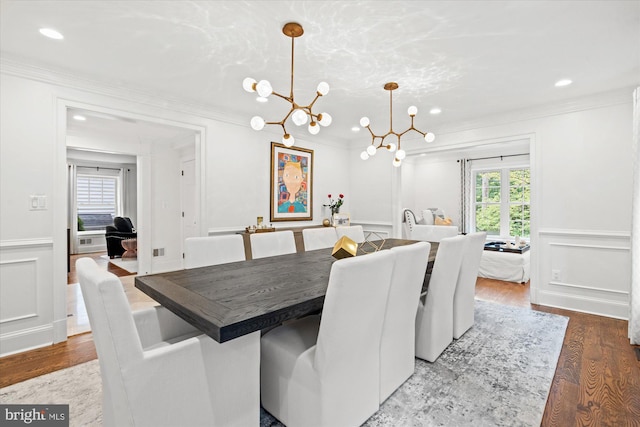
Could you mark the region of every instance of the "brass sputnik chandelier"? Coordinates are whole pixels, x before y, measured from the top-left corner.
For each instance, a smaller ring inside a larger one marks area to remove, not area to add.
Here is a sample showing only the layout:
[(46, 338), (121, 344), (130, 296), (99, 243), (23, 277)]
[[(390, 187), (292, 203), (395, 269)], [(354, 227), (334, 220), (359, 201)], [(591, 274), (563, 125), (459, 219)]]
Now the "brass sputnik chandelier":
[(294, 42), (295, 38), (302, 36), (304, 31), (300, 24), (291, 22), (286, 24), (281, 31), (286, 35), (291, 38), (291, 76), (290, 91), (288, 96), (283, 95), (273, 91), (271, 84), (266, 80), (257, 81), (252, 78), (245, 78), (243, 82), (243, 88), (249, 92), (257, 92), (260, 98), (267, 98), (272, 94), (283, 99), (291, 104), (291, 108), (282, 120), (267, 122), (260, 116), (255, 116), (250, 120), (251, 127), (255, 130), (262, 130), (265, 125), (280, 125), (284, 133), (282, 140), (283, 144), (288, 147), (293, 146), (295, 141), (293, 136), (287, 132), (285, 123), (290, 116), (294, 124), (298, 126), (304, 125), (309, 122), (308, 129), (311, 134), (318, 134), (321, 126), (330, 126), (332, 119), (328, 113), (313, 114), (312, 108), (319, 97), (326, 95), (329, 91), (329, 86), (325, 81), (318, 84), (315, 97), (310, 104), (303, 106), (296, 103), (294, 99)]
[[(389, 82), (384, 85), (384, 89), (389, 91), (390, 97), (390, 129), (385, 135), (377, 135), (372, 132), (370, 125), (370, 120), (366, 117), (362, 117), (360, 121), (360, 125), (368, 129), (372, 137), (372, 143), (360, 154), (361, 159), (366, 160), (371, 156), (375, 155), (378, 149), (385, 148), (391, 152), (395, 152), (393, 163), (394, 167), (399, 167), (402, 161), (406, 156), (406, 152), (401, 149), (401, 137), (408, 132), (412, 130), (421, 134), (424, 138), (426, 142), (433, 142), (436, 136), (430, 132), (422, 132), (414, 127), (414, 118), (417, 113), (417, 107), (411, 105), (408, 109), (408, 113), (411, 118), (411, 126), (403, 132), (398, 133), (393, 130), (393, 112), (392, 97), (393, 91), (400, 86), (395, 82)], [(384, 142), (385, 138), (392, 134), (397, 136), (397, 145), (392, 142), (385, 145)], [(379, 143), (376, 146), (376, 139), (379, 139)]]

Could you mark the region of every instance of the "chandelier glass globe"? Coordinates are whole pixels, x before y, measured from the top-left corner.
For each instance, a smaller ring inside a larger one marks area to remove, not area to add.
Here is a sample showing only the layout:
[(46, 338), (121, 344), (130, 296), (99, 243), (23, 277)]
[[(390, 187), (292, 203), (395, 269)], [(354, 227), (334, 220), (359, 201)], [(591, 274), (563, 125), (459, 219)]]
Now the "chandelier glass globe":
[(294, 137), (292, 135), (288, 134), (284, 134), (282, 138), (282, 142), (286, 147), (290, 147), (294, 145), (295, 141)]
[(265, 122), (263, 118), (259, 116), (255, 116), (251, 119), (250, 123), (251, 127), (255, 130), (258, 131), (263, 129), (265, 125)]
[(308, 117), (306, 113), (302, 110), (300, 109), (296, 109), (291, 116), (293, 121), (295, 125), (300, 126), (301, 126), (307, 123)]

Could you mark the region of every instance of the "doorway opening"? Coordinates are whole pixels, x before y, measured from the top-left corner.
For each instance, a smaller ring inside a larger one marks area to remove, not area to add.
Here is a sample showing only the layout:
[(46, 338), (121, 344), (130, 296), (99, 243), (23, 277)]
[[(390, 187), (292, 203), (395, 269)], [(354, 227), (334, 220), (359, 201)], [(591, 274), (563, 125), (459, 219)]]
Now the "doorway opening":
[[(65, 104), (65, 143), (67, 167), (67, 287), (66, 291), (67, 321), (67, 336), (90, 331), (83, 300), (75, 271), (75, 260), (80, 257), (92, 257), (100, 267), (119, 276), (133, 308), (157, 304), (134, 287), (134, 278), (139, 271), (144, 274), (171, 269), (182, 269), (182, 248), (185, 227), (182, 214), (185, 203), (189, 203), (191, 233), (200, 233), (200, 184), (203, 174), (199, 166), (201, 157), (200, 129), (153, 118), (138, 118), (126, 113), (102, 110)], [(182, 185), (181, 170), (185, 162), (191, 165), (191, 185)], [(130, 234), (115, 232), (119, 219), (126, 219), (131, 225)], [(170, 247), (163, 257), (153, 257), (152, 252), (156, 246)]]
[[(513, 136), (447, 146), (435, 147), (423, 153), (413, 153), (407, 165), (398, 173), (397, 190), (403, 206), (399, 206), (398, 213), (406, 206), (419, 212), (423, 209), (437, 208), (453, 220), (453, 225), (457, 225), (460, 233), (487, 231), (487, 243), (504, 241), (504, 246), (523, 251), (519, 254), (509, 253), (493, 263), (490, 256), (478, 272), (487, 284), (495, 282), (497, 289), (508, 286), (516, 287), (521, 298), (526, 298), (526, 304), (537, 302), (537, 286), (530, 278), (535, 272), (536, 230), (534, 211), (538, 208), (534, 197), (536, 184), (535, 169), (535, 134)], [(493, 256), (499, 252), (484, 251)]]

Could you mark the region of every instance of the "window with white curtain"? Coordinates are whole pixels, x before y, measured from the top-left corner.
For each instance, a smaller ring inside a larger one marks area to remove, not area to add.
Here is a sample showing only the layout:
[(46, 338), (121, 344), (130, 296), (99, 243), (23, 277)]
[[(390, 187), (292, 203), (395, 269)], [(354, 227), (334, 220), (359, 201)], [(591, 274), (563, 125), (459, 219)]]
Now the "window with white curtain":
[(507, 238), (518, 236), (526, 238), (530, 238), (530, 171), (528, 167), (519, 167), (513, 168), (505, 167), (480, 170), (474, 170), (472, 174), (473, 183), (472, 196), (474, 210), (472, 215), (473, 227), (474, 231), (486, 231), (488, 236)]

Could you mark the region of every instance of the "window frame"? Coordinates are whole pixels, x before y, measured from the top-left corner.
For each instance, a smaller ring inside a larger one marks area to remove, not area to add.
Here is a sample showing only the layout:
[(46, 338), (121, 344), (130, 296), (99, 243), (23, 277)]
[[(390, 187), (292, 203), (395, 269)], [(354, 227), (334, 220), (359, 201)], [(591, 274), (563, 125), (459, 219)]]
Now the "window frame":
[[(77, 217), (83, 214), (79, 200), (78, 193), (80, 187), (79, 182), (82, 179), (86, 179), (97, 178), (103, 180), (107, 179), (115, 181), (115, 204), (113, 212), (95, 212), (98, 214), (110, 214), (113, 218), (117, 216), (122, 216), (123, 207), (122, 204), (122, 181), (120, 171), (119, 169), (105, 169), (79, 166), (76, 173), (75, 192), (75, 207)], [(84, 231), (104, 231), (106, 226), (111, 224), (106, 224), (100, 228), (93, 228)]]
[[(483, 203), (476, 201), (476, 181), (478, 173), (495, 172), (500, 172), (500, 202), (489, 202), (487, 203), (500, 206), (500, 230), (498, 235), (488, 234), (487, 239), (514, 239), (515, 236), (511, 235), (511, 229), (510, 225), (511, 217), (510, 208), (515, 205), (522, 206), (529, 206), (529, 236), (520, 236), (522, 240), (529, 241), (531, 232), (531, 220), (530, 216), (531, 208), (531, 169), (529, 163), (521, 163), (519, 162), (506, 165), (493, 164), (476, 167), (471, 169), (471, 180), (470, 203), (471, 210), (470, 215), (470, 228), (472, 232), (477, 231), (476, 226), (476, 212), (477, 206)], [(529, 202), (512, 202), (510, 199), (510, 172), (514, 170), (529, 170)]]

